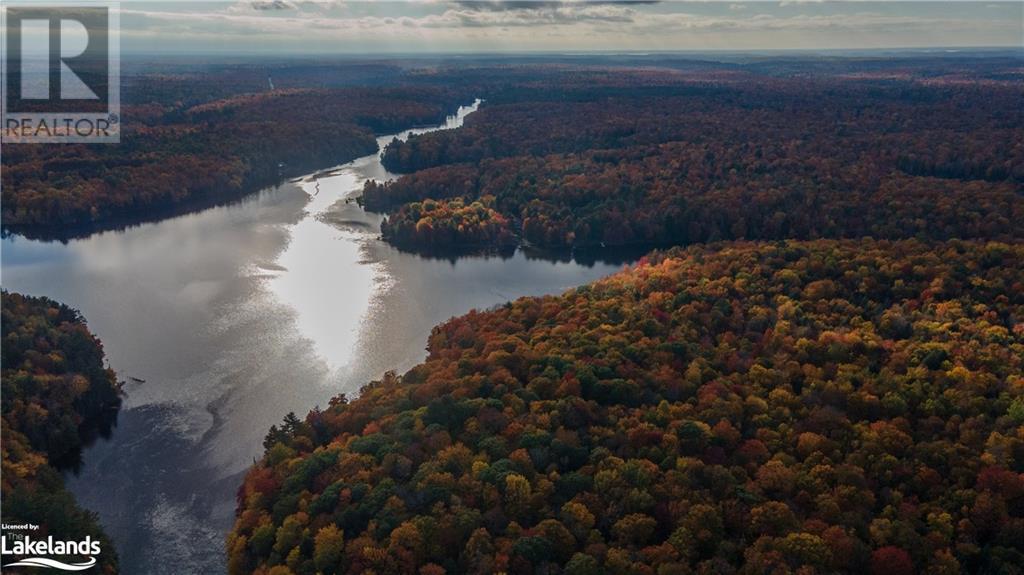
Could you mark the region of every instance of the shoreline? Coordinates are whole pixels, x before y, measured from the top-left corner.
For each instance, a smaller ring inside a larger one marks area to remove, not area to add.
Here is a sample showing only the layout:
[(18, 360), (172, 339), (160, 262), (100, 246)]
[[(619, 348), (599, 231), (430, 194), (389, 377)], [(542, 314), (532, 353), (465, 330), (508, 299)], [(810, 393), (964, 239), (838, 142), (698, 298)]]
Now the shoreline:
[(466, 104), (453, 104), (444, 108), (435, 122), (415, 124), (395, 131), (373, 132), (374, 149), (367, 148), (345, 157), (334, 158), (329, 162), (320, 162), (313, 158), (309, 164), (295, 164), (285, 167), (276, 178), (258, 178), (244, 184), (236, 190), (219, 189), (215, 191), (187, 198), (181, 201), (123, 210), (119, 213), (96, 220), (42, 224), (30, 223), (9, 223), (0, 220), (0, 239), (12, 236), (21, 236), (27, 239), (49, 242), (66, 242), (109, 231), (119, 232), (136, 227), (235, 203), (265, 190), (272, 190), (292, 181), (327, 176), (333, 171), (368, 155), (383, 152), (379, 142), (383, 138), (412, 131), (428, 129), (444, 122)]

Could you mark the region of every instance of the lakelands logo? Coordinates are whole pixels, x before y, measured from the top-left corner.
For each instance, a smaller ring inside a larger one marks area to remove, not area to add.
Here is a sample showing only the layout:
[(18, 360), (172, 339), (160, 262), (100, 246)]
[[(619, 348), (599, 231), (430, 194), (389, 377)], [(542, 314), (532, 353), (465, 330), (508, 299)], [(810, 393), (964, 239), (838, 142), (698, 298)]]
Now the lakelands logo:
[(0, 16), (4, 39), (0, 44), (3, 51), (0, 98), (1, 115), (0, 134), (4, 143), (112, 143), (120, 140), (120, 108), (118, 6), (111, 2), (69, 0), (47, 3), (4, 1)]
[[(95, 541), (89, 536), (79, 541), (56, 540), (51, 536), (44, 539), (34, 539), (29, 535), (3, 535), (0, 539), (0, 553), (3, 558), (2, 568), (25, 567), (51, 568), (67, 571), (83, 571), (91, 568), (97, 564), (96, 556), (101, 553), (100, 541)], [(69, 562), (46, 556), (68, 556), (87, 557), (87, 561)], [(5, 529), (15, 529), (23, 527), (27, 529), (39, 527), (28, 524), (24, 526), (3, 525)], [(6, 556), (16, 556), (22, 558), (9, 563)]]

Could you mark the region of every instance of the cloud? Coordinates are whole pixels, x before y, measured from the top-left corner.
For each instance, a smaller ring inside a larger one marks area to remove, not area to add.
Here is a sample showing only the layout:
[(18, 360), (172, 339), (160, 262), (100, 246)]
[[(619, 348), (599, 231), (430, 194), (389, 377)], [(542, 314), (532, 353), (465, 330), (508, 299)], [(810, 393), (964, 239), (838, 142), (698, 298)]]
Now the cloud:
[(501, 10), (452, 9), (445, 12), (440, 19), (430, 22), (433, 27), (454, 25), (468, 27), (534, 27), (571, 25), (588, 22), (599, 22), (627, 24), (633, 22), (636, 12), (631, 8), (618, 3), (547, 3), (543, 6), (536, 6), (529, 8), (516, 8)]
[(531, 10), (554, 9), (568, 7), (607, 5), (634, 5), (638, 6), (659, 4), (662, 0), (455, 0), (452, 4), (460, 8), (483, 11)]
[(253, 0), (251, 3), (251, 7), (255, 10), (292, 10), (296, 8), (296, 6), (287, 0)]
[(455, 7), (468, 10), (487, 11), (525, 10), (546, 9), (561, 7), (565, 2), (555, 1), (545, 1), (539, 0), (535, 1), (525, 0), (462, 0), (453, 2), (452, 3)]
[(1020, 7), (982, 11), (991, 17), (965, 19), (955, 10), (946, 11), (939, 4), (929, 4), (929, 10), (914, 8), (882, 10), (866, 4), (835, 4), (827, 11), (792, 8), (780, 9), (777, 2), (707, 5), (667, 3), (656, 9), (642, 3), (615, 1), (553, 1), (523, 2), (519, 0), (424, 1), (417, 3), (368, 2), (348, 3), (337, 0), (244, 0), (215, 10), (180, 3), (163, 9), (138, 3), (122, 2), (122, 35), (131, 38), (150, 38), (196, 50), (203, 40), (216, 47), (245, 46), (254, 50), (364, 51), (387, 50), (425, 51), (448, 50), (483, 51), (499, 50), (736, 49), (1013, 45), (1019, 35)]

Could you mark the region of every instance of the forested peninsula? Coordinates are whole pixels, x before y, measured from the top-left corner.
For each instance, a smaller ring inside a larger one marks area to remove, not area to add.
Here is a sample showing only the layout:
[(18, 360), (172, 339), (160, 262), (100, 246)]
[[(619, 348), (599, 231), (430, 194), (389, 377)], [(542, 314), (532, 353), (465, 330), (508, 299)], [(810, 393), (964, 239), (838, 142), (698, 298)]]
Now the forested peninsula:
[(352, 401), (339, 396), (329, 406), (270, 431), (266, 455), (249, 473), (238, 495), (239, 515), (228, 543), (230, 573), (621, 573), (1015, 573), (1024, 559), (1024, 251), (1019, 244), (961, 241), (816, 240), (698, 246), (655, 253), (622, 273), (558, 296), (520, 299), (490, 312), (473, 312), (437, 327), (430, 338), (428, 359), (406, 373), (371, 383)]
[(76, 310), (44, 297), (33, 297), (2, 291), (2, 412), (2, 488), (4, 495), (2, 518), (5, 525), (37, 524), (39, 530), (25, 533), (34, 540), (45, 540), (50, 535), (56, 540), (81, 541), (88, 537), (101, 543), (97, 571), (109, 575), (118, 573), (117, 552), (99, 524), (95, 513), (82, 509), (64, 486), (61, 471), (78, 464), (79, 451), (98, 436), (109, 434), (121, 403), (121, 389), (113, 371), (105, 366), (102, 344), (88, 329), (84, 319)]
[(630, 245), (654, 247), (714, 241), (836, 238), (1017, 239), (1024, 237), (1024, 91), (1020, 83), (908, 73), (901, 67), (883, 82), (868, 74), (798, 74), (787, 76), (751, 72), (648, 70), (578, 71), (542, 76), (518, 88), (493, 93), (461, 129), (424, 134), (387, 145), (382, 160), (391, 171), (412, 172), (390, 183), (366, 182), (362, 200), (368, 209), (389, 214), (382, 231), (386, 240), (410, 251), (433, 252), (448, 247), (520, 244), (549, 249)]

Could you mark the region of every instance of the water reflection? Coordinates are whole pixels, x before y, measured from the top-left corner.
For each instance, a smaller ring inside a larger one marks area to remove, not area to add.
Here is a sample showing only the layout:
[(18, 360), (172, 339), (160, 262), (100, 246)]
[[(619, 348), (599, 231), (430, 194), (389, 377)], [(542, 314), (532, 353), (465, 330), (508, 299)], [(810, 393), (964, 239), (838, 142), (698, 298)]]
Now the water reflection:
[[(380, 263), (366, 260), (363, 243), (376, 237), (381, 217), (364, 211), (353, 201), (368, 179), (389, 180), (395, 177), (383, 168), (379, 155), (374, 154), (300, 180), (299, 185), (310, 196), (303, 219), (292, 227), (288, 245), (277, 261), (279, 272), (271, 277), (268, 285), (280, 300), (296, 312), (299, 328), (332, 369), (340, 369), (350, 364), (374, 291), (387, 290), (393, 280)], [(468, 106), (462, 106), (440, 129), (455, 129), (481, 104), (479, 100)], [(418, 129), (378, 138), (381, 149), (393, 138), (404, 140), (412, 134), (426, 132), (430, 129)]]
[[(620, 263), (557, 261), (518, 251), (507, 257), (475, 256), (446, 261), (406, 254), (378, 241), (379, 216), (365, 213), (351, 200), (367, 178), (390, 178), (375, 154), (322, 174), (255, 194), (239, 202), (171, 219), (57, 244), (10, 236), (0, 242), (4, 288), (34, 295), (46, 295), (80, 309), (103, 342), (110, 362), (123, 380), (132, 375), (146, 382), (128, 382), (125, 402), (112, 438), (87, 449), (80, 475), (68, 477), (69, 487), (85, 507), (96, 511), (118, 548), (124, 573), (171, 574), (225, 572), (223, 539), (233, 520), (235, 491), (245, 470), (260, 453), (265, 431), (290, 411), (302, 414), (340, 392), (354, 395), (362, 385), (389, 369), (405, 370), (423, 358), (426, 339), (435, 324), (474, 308), (488, 308), (523, 295), (557, 293), (616, 271)], [(472, 110), (467, 108), (445, 125), (451, 127)]]

